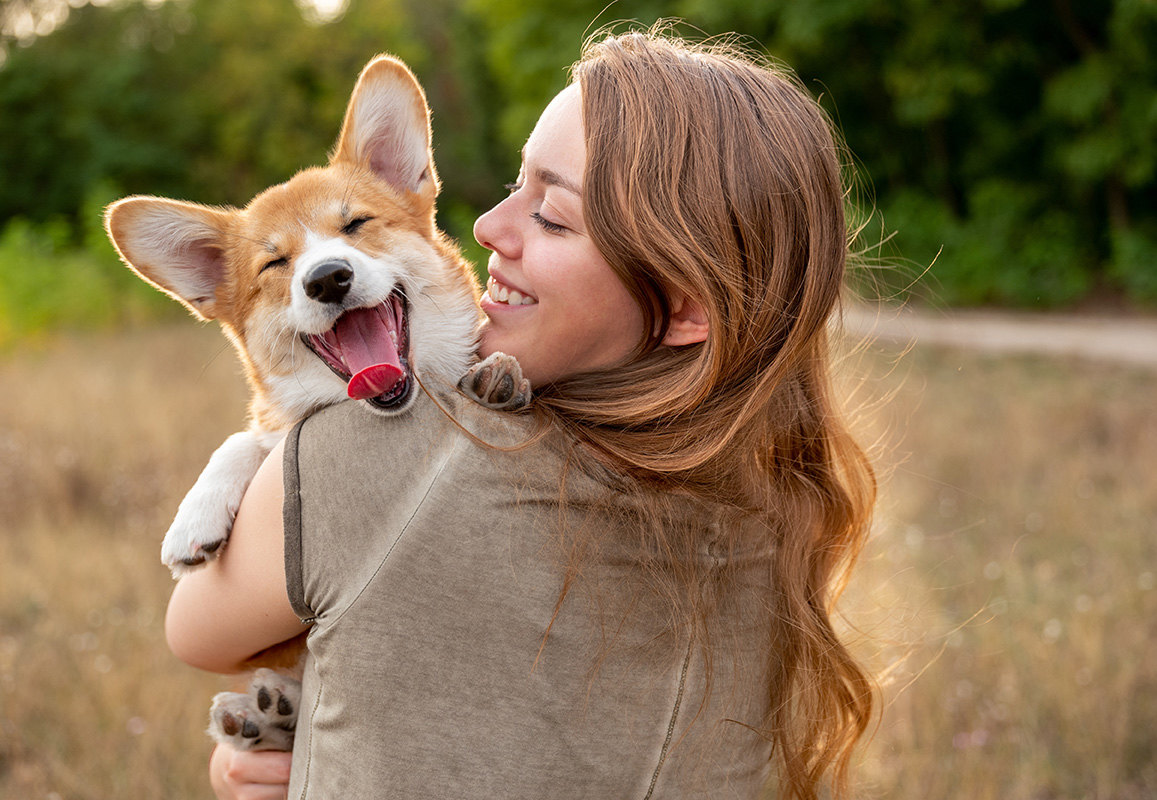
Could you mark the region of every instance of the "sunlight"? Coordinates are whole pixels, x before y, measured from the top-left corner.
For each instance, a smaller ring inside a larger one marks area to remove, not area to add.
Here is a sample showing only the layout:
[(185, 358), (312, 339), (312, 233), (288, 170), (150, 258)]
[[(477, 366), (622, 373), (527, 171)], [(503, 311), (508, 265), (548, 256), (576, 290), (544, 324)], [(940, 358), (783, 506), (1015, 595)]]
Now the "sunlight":
[(335, 21), (344, 15), (348, 7), (348, 0), (296, 0), (298, 7), (307, 20), (319, 24), (325, 24)]
[[(10, 37), (23, 46), (27, 46), (37, 39), (51, 34), (67, 20), (70, 10), (87, 5), (98, 6), (109, 6), (114, 0), (20, 0), (0, 4), (0, 37)], [(325, 24), (333, 22), (342, 17), (348, 8), (349, 0), (294, 0), (305, 19), (314, 24)], [(154, 8), (163, 4), (167, 0), (141, 0), (146, 7)], [(0, 45), (0, 66), (4, 64), (6, 52)]]

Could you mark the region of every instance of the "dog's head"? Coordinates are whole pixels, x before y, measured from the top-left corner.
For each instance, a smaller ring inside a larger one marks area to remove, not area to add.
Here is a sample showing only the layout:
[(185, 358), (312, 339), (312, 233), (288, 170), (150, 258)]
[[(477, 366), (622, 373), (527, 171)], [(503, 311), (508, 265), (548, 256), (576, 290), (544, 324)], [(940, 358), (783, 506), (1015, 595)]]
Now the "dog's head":
[(316, 408), (350, 395), (388, 412), (404, 410), (414, 396), (414, 372), (456, 380), (470, 363), (479, 317), (476, 286), (458, 252), (434, 226), (434, 203), (439, 187), (430, 149), (429, 113), (421, 87), (401, 61), (381, 56), (364, 68), (353, 94), (329, 166), (304, 171), (256, 196), (245, 209), (217, 208), (153, 197), (130, 197), (112, 204), (106, 212), (106, 229), (125, 262), (144, 279), (184, 303), (201, 319), (218, 319), (239, 350), (255, 390), (255, 412), (281, 418), (268, 421), (283, 425)]

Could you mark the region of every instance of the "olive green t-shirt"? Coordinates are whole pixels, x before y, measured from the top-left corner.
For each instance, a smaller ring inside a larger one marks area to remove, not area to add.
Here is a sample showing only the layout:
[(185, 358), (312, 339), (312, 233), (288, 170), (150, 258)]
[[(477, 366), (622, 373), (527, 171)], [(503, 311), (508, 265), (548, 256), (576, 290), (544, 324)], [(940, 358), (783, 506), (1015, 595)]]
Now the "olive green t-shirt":
[[(766, 709), (767, 627), (757, 592), (738, 591), (721, 606), (712, 636), (718, 652), (707, 687), (702, 652), (671, 626), (668, 608), (640, 565), (656, 556), (628, 534), (633, 504), (611, 481), (574, 465), (557, 434), (523, 447), (532, 429), (527, 417), (489, 411), (447, 390), (433, 401), (423, 393), (407, 414), (387, 418), (353, 401), (324, 410), (293, 429), (285, 450), (286, 571), (291, 604), (310, 628), (302, 705), (293, 759), (290, 798), (506, 798), (517, 799), (757, 797), (766, 778), (770, 746), (746, 725), (759, 725)], [(706, 559), (715, 517), (689, 502), (679, 524), (701, 526)], [(766, 570), (756, 558), (736, 585), (764, 586)], [(568, 557), (579, 565), (560, 605)], [(577, 554), (570, 541), (594, 542)]]

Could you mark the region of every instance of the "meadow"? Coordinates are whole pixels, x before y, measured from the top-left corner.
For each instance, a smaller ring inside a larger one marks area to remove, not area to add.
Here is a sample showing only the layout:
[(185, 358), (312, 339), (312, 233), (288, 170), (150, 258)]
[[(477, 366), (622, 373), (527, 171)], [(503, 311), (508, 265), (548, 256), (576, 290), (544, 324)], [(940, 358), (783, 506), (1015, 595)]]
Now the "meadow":
[[(842, 361), (882, 473), (882, 499), (877, 527), (842, 605), (849, 634), (880, 676), (883, 714), (860, 758), (858, 797), (907, 799), (1141, 800), (1157, 793), (1157, 373), (1039, 358), (1000, 358), (947, 349), (870, 346)], [(184, 321), (140, 326), (120, 332), (61, 335), (0, 354), (0, 680), (0, 797), (72, 800), (209, 797), (204, 768), (210, 747), (203, 733), (208, 697), (226, 682), (177, 663), (163, 643), (163, 612), (172, 581), (158, 562), (159, 540), (176, 505), (216, 445), (243, 424), (245, 391), (235, 358), (214, 328)]]

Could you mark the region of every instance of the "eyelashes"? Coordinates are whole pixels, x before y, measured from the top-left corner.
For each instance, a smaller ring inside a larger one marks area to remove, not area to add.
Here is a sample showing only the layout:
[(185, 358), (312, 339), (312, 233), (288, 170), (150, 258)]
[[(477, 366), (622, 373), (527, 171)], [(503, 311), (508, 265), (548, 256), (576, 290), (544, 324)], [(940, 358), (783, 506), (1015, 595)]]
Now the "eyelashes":
[(286, 256), (281, 256), (270, 261), (263, 265), (260, 270), (261, 273), (271, 269), (278, 269), (288, 265), (288, 260)]
[(569, 230), (561, 225), (545, 218), (538, 212), (531, 212), (529, 217), (545, 231), (551, 233), (561, 233)]
[[(561, 224), (554, 222), (542, 216), (537, 210), (529, 214), (530, 218), (540, 227), (545, 231), (552, 234), (566, 233), (569, 229)], [(511, 195), (523, 188), (521, 183), (514, 182), (505, 184), (504, 187)]]
[(363, 216), (352, 219), (341, 228), (341, 233), (347, 236), (351, 236), (357, 233), (365, 224), (373, 219), (373, 217), (367, 216)]

